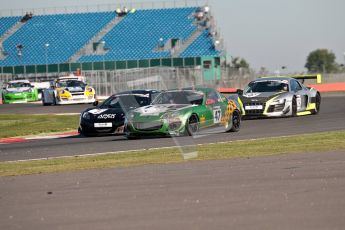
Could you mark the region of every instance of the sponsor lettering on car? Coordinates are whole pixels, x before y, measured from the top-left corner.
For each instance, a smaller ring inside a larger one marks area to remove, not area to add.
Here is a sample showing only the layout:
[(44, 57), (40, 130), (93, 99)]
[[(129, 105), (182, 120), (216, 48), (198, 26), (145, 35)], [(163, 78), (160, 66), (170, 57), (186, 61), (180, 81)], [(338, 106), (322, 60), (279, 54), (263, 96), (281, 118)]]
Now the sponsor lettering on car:
[(96, 118), (99, 119), (115, 119), (116, 115), (117, 114), (103, 114), (101, 115), (100, 115)]

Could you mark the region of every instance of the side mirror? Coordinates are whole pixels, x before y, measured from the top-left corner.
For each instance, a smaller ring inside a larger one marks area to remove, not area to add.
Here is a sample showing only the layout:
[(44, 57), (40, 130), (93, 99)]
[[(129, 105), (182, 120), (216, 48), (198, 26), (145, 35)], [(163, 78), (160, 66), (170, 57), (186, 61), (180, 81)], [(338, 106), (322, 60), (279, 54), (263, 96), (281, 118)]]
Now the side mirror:
[(96, 101), (93, 103), (93, 107), (94, 105), (95, 107), (99, 105), (99, 103), (100, 102)]
[(236, 92), (238, 95), (243, 95), (243, 90), (239, 89), (237, 89)]
[(216, 103), (217, 102), (213, 99), (207, 99), (206, 104), (207, 105), (212, 105)]

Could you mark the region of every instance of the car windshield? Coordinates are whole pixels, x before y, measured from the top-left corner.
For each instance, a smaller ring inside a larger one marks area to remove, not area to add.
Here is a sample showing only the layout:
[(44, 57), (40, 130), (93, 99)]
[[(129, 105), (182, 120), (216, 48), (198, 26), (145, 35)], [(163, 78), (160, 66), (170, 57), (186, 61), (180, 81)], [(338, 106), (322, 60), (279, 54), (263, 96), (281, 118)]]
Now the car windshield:
[(265, 92), (279, 92), (288, 91), (288, 84), (286, 83), (288, 82), (268, 80), (270, 81), (254, 81), (248, 84), (248, 86), (245, 90), (244, 93), (248, 93)]
[(13, 83), (9, 83), (7, 88), (18, 88), (27, 87), (31, 87), (31, 84), (26, 82), (17, 82)]
[(123, 108), (132, 109), (148, 105), (150, 104), (150, 100), (149, 95), (116, 95), (112, 96), (102, 103), (101, 108)]
[(65, 81), (61, 81), (57, 83), (57, 87), (81, 87), (81, 88), (85, 87), (86, 84), (84, 82), (76, 80), (69, 80)]
[(192, 91), (173, 91), (169, 92), (164, 92), (158, 95), (152, 104), (154, 105), (161, 104), (186, 104), (201, 105), (203, 102), (204, 95), (202, 92)]

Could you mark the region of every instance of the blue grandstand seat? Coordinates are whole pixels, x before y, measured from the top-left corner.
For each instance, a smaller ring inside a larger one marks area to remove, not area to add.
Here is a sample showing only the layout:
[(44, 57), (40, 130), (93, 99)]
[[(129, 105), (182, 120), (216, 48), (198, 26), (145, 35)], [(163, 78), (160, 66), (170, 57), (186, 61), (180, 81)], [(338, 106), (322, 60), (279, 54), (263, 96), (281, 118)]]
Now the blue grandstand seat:
[(21, 17), (0, 17), (0, 36), (4, 35), (5, 32), (13, 26), (19, 21), (20, 21)]
[(214, 49), (214, 44), (212, 38), (208, 36), (208, 32), (206, 29), (180, 56), (181, 57), (187, 57), (206, 56), (215, 56), (219, 55), (220, 52)]
[(166, 43), (169, 39), (176, 38), (181, 40), (185, 40), (198, 28), (193, 24), (194, 18), (189, 16), (198, 8), (192, 7), (186, 8), (162, 9), (144, 10), (140, 10), (133, 14), (129, 14), (103, 38), (109, 51), (106, 55), (94, 55), (84, 56), (79, 59), (80, 62), (84, 62), (110, 60), (129, 60), (144, 59), (165, 58), (170, 57), (170, 52), (166, 51), (158, 52), (156, 50), (159, 39), (163, 38)]
[[(107, 12), (105, 13), (87, 13), (67, 14), (53, 15), (35, 16), (30, 20), (20, 29), (5, 41), (3, 45), (4, 49), (10, 54), (5, 60), (0, 61), (0, 66), (7, 66), (24, 65), (64, 63), (84, 45), (108, 23), (115, 17), (115, 13), (111, 12)], [(22, 44), (24, 48), (22, 50), (22, 56), (18, 57), (16, 49), (16, 44)], [(50, 44), (46, 49), (45, 44)], [(45, 58), (46, 54), (48, 58)]]
[[(79, 13), (71, 14), (39, 15), (35, 16), (27, 22), (4, 42), (3, 46), (8, 55), (4, 60), (0, 60), (0, 66), (35, 65), (54, 64), (65, 63), (97, 34), (106, 25), (117, 15), (113, 12), (99, 12), (97, 13)], [(86, 55), (81, 57), (77, 62), (87, 62), (148, 59), (169, 58), (171, 55), (169, 51), (158, 51), (157, 48), (159, 39), (163, 38), (165, 43), (172, 39), (187, 40), (197, 29), (192, 14), (196, 11), (197, 7), (139, 10), (124, 17), (122, 21), (118, 24), (102, 38), (106, 43), (106, 47), (109, 51), (104, 55)], [(187, 57), (212, 56), (220, 55), (214, 48), (212, 39), (207, 36), (206, 29), (179, 57)], [(0, 17), (0, 35), (6, 31), (18, 21), (22, 17)], [(16, 44), (23, 44), (22, 57), (17, 56)], [(48, 48), (44, 44), (49, 44)]]

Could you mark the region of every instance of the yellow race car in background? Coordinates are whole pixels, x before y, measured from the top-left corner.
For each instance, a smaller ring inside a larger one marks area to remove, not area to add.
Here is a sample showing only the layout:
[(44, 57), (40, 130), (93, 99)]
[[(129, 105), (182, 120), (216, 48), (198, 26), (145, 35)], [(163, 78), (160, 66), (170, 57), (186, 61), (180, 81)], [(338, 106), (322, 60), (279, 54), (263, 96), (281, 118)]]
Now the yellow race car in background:
[(77, 104), (89, 104), (96, 103), (97, 99), (96, 98), (96, 93), (94, 88), (86, 84), (83, 77), (77, 76), (73, 76), (61, 77), (53, 82), (51, 88), (47, 89), (42, 92), (42, 103), (44, 106), (51, 105), (56, 105)]

